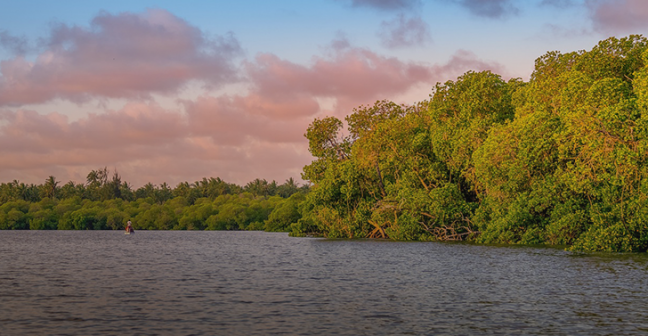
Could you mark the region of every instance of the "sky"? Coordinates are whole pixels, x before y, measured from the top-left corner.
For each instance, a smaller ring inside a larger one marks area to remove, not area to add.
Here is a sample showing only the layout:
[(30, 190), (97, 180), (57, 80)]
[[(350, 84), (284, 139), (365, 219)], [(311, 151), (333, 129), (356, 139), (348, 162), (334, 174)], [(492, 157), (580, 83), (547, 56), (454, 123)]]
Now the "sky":
[(214, 177), (241, 185), (258, 178), (281, 183), (292, 177), (301, 183), (302, 167), (312, 161), (304, 134), (312, 120), (330, 115), (342, 119), (356, 108), (384, 99), (408, 105), (428, 99), (436, 83), (455, 79), (467, 71), (489, 70), (506, 78), (530, 79), (535, 59), (550, 51), (567, 52), (592, 49), (600, 40), (634, 34), (648, 35), (648, 0), (384, 0), (164, 1), (0, 0), (0, 182), (17, 181), (41, 185), (50, 175), (63, 182), (85, 183), (88, 172), (106, 167), (136, 188), (148, 183), (172, 185)]

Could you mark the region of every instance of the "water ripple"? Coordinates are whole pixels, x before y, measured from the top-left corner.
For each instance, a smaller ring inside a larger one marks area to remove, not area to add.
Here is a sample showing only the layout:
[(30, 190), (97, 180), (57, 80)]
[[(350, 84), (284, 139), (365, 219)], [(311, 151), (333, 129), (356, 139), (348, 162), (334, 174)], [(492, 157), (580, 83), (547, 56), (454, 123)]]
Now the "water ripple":
[(97, 231), (18, 232), (0, 231), (0, 244), (3, 248), (0, 276), (0, 323), (3, 335), (335, 335), (520, 335), (632, 335), (648, 333), (648, 257), (644, 254), (578, 254), (550, 248), (481, 246), (466, 244), (418, 243), (306, 239), (289, 238), (285, 234), (254, 232), (140, 232), (126, 237), (121, 232)]

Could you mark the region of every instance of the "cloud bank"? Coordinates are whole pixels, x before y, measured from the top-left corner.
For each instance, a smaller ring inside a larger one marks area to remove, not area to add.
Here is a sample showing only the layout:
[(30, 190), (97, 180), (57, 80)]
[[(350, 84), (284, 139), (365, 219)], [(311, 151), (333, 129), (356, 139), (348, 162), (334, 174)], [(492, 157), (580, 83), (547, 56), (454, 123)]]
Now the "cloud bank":
[(103, 13), (94, 18), (88, 28), (59, 24), (54, 26), (46, 43), (48, 49), (41, 53), (35, 61), (29, 61), (20, 56), (13, 59), (0, 62), (0, 106), (42, 103), (58, 98), (81, 102), (98, 97), (113, 98), (138, 98), (147, 97), (152, 93), (168, 93), (175, 92), (190, 80), (200, 80), (216, 86), (236, 80), (236, 70), (231, 59), (242, 53), (238, 41), (230, 34), (209, 39), (198, 29), (190, 25), (185, 21), (164, 10), (149, 10), (141, 14), (123, 13), (115, 15)]
[[(394, 100), (423, 87), (420, 100), (425, 99), (434, 83), (455, 77), (468, 70), (491, 70), (504, 74), (502, 65), (483, 61), (469, 51), (458, 51), (444, 64), (428, 64), (406, 61), (354, 46), (343, 37), (331, 42), (325, 56), (314, 56), (308, 64), (295, 63), (271, 53), (260, 53), (249, 59), (242, 59), (242, 48), (234, 37), (227, 34), (213, 38), (167, 11), (151, 10), (142, 13), (100, 14), (92, 20), (90, 27), (54, 25), (47, 40), (46, 47), (33, 62), (20, 55), (0, 63), (0, 158), (0, 181), (18, 180), (39, 184), (51, 174), (61, 181), (83, 182), (88, 171), (103, 167), (116, 168), (125, 180), (138, 187), (148, 182), (176, 184), (212, 176), (243, 185), (254, 178), (274, 179), (280, 182), (290, 177), (299, 178), (303, 166), (312, 160), (303, 134), (314, 118), (332, 115), (342, 118), (356, 107), (384, 99)], [(42, 107), (55, 98), (73, 102), (120, 98), (120, 107), (71, 119), (64, 111), (46, 113), (26, 104), (42, 103)], [(177, 93), (191, 81), (199, 81), (215, 87), (245, 84), (245, 90), (219, 91), (208, 89), (190, 98)], [(392, 38), (400, 43), (419, 43), (418, 37), (407, 35), (422, 22), (402, 17), (395, 21), (397, 29), (413, 22), (414, 28)], [(24, 42), (19, 39), (11, 39), (6, 43), (20, 46)]]

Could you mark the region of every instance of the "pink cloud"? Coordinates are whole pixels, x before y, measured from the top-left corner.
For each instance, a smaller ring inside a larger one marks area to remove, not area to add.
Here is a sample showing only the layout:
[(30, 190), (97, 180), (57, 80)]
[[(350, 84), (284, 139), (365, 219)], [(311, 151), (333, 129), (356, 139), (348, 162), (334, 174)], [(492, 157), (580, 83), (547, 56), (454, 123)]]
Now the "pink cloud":
[[(73, 122), (60, 113), (41, 114), (30, 110), (0, 111), (0, 182), (23, 178), (36, 184), (53, 173), (59, 180), (83, 182), (88, 171), (105, 166), (118, 169), (126, 181), (139, 185), (149, 182), (162, 183), (176, 183), (211, 176), (235, 179), (230, 181), (243, 184), (257, 177), (281, 179), (298, 178), (302, 166), (311, 159), (303, 139), (303, 133), (311, 118), (308, 114), (296, 116), (282, 115), (287, 102), (267, 100), (257, 95), (229, 97), (202, 97), (192, 102), (184, 102), (183, 111), (165, 109), (154, 103), (128, 103), (121, 110), (92, 114)], [(318, 112), (313, 101), (304, 100), (300, 110)], [(267, 157), (266, 153), (274, 153), (274, 159)]]
[(587, 0), (586, 5), (590, 11), (594, 26), (597, 31), (608, 34), (612, 33), (639, 33), (644, 29), (648, 28), (648, 1), (642, 0)]
[[(407, 93), (415, 88), (428, 87), (419, 99), (426, 99), (430, 89), (435, 82), (454, 78), (467, 70), (489, 69), (499, 73), (504, 68), (495, 63), (484, 62), (470, 52), (460, 51), (444, 64), (435, 65), (406, 62), (348, 45), (335, 49), (331, 57), (317, 57), (308, 65), (297, 64), (270, 54), (260, 54), (255, 60), (244, 64), (249, 86), (247, 93), (216, 96), (206, 94), (192, 100), (184, 100), (176, 107), (164, 107), (152, 101), (132, 100), (119, 109), (86, 115), (75, 121), (60, 113), (43, 114), (24, 109), (0, 111), (0, 181), (22, 180), (39, 184), (51, 174), (60, 180), (82, 182), (90, 170), (104, 167), (117, 168), (124, 180), (140, 186), (148, 182), (176, 184), (182, 181), (193, 181), (206, 177), (217, 176), (235, 183), (244, 184), (255, 178), (284, 180), (290, 177), (299, 178), (302, 167), (311, 160), (303, 134), (313, 118), (333, 114), (343, 117), (359, 105), (370, 104), (379, 99), (390, 99)], [(60, 61), (57, 52), (81, 57), (81, 51), (62, 48), (63, 52), (51, 47), (53, 55), (42, 54), (35, 65), (19, 58), (9, 61), (13, 65), (3, 69), (3, 80), (31, 78), (33, 67)], [(40, 87), (27, 83), (25, 91), (41, 89), (44, 97), (67, 88), (87, 85), (86, 77), (67, 77), (51, 89), (45, 85)], [(182, 20), (160, 30), (176, 31), (188, 29)], [(141, 24), (169, 20), (168, 16), (160, 15)], [(106, 90), (97, 83), (92, 88), (105, 95)], [(84, 29), (63, 35), (88, 34)], [(333, 102), (333, 108), (322, 106), (321, 101)], [(67, 89), (67, 98), (74, 97), (72, 89)], [(169, 52), (166, 46), (159, 46), (161, 52)], [(16, 93), (23, 89), (11, 86)], [(140, 92), (157, 92), (149, 88)], [(91, 34), (100, 34), (102, 30), (98, 29)], [(151, 49), (159, 48), (152, 42)], [(92, 53), (91, 48), (82, 53)], [(119, 16), (107, 18), (117, 20)]]
[(450, 60), (444, 64), (434, 66), (433, 69), (434, 73), (439, 77), (444, 77), (450, 79), (454, 79), (469, 70), (476, 71), (481, 71), (488, 70), (505, 78), (510, 78), (512, 77), (508, 72), (505, 66), (496, 62), (490, 62), (479, 59), (477, 55), (472, 52), (465, 50), (459, 50), (453, 54)]
[(123, 13), (116, 15), (102, 13), (93, 19), (89, 28), (60, 24), (53, 27), (45, 51), (33, 62), (20, 57), (0, 62), (0, 105), (16, 105), (46, 102), (55, 98), (83, 101), (93, 97), (126, 98), (146, 97), (153, 92), (164, 93), (173, 92), (190, 80), (202, 80), (214, 85), (222, 84), (233, 80), (237, 76), (231, 60), (241, 52), (239, 44), (232, 35), (209, 39), (198, 29), (179, 18), (164, 10), (149, 10), (142, 14)]
[(418, 83), (431, 81), (433, 73), (427, 65), (410, 62), (404, 62), (394, 58), (382, 56), (366, 49), (354, 48), (347, 48), (339, 51), (333, 58), (315, 58), (312, 66), (304, 66), (280, 59), (273, 54), (261, 54), (257, 56), (256, 63), (247, 63), (247, 70), (259, 93), (266, 95), (282, 94), (286, 92), (301, 93), (322, 97), (353, 97), (360, 100), (372, 100), (384, 98), (390, 95), (399, 93)]
[(73, 122), (69, 122), (67, 116), (57, 113), (42, 115), (34, 111), (20, 110), (14, 113), (7, 113), (2, 117), (7, 123), (0, 128), (0, 146), (4, 152), (17, 150), (21, 152), (25, 146), (41, 151), (50, 152), (74, 148), (79, 149), (104, 150), (127, 147), (133, 145), (160, 145), (184, 135), (185, 122), (178, 113), (168, 112), (154, 104), (129, 103), (121, 111), (111, 111), (99, 115), (91, 114), (87, 117)]
[(299, 97), (291, 102), (289, 101), (278, 102), (271, 98), (252, 94), (247, 96), (202, 97), (194, 102), (185, 102), (190, 128), (193, 134), (209, 136), (218, 144), (242, 145), (250, 141), (277, 143), (298, 143), (303, 142), (303, 135), (314, 114), (319, 111), (319, 105), (311, 98)]

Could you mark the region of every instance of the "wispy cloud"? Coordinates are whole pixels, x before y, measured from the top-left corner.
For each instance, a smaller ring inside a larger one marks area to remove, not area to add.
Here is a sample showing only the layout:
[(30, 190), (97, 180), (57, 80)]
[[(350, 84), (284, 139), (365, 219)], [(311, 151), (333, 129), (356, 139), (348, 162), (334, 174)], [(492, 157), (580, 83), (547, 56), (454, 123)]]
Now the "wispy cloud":
[(8, 50), (15, 55), (25, 55), (31, 48), (26, 38), (22, 37), (14, 36), (6, 31), (0, 31), (0, 46)]
[(392, 21), (383, 21), (381, 27), (379, 34), (379, 36), (383, 45), (388, 48), (396, 48), (418, 46), (423, 46), (432, 41), (428, 25), (420, 16), (408, 18), (401, 14)]
[(372, 8), (380, 10), (391, 11), (398, 10), (396, 11), (404, 10), (408, 10), (416, 8), (422, 4), (420, 0), (351, 0), (347, 1), (345, 0), (341, 0), (348, 3), (353, 7), (361, 7)]
[(473, 15), (488, 18), (497, 19), (516, 14), (520, 11), (511, 0), (454, 0), (470, 11)]
[(642, 0), (587, 0), (585, 3), (590, 13), (594, 28), (597, 31), (604, 34), (614, 34), (619, 33), (623, 34), (632, 33), (641, 33), (644, 29), (648, 28), (648, 1)]
[(429, 81), (431, 77), (431, 70), (425, 65), (409, 62), (404, 62), (396, 58), (382, 56), (370, 50), (359, 48), (348, 48), (336, 53), (332, 58), (315, 58), (312, 65), (308, 66), (300, 65), (277, 57), (271, 54), (259, 54), (254, 63), (248, 63), (247, 69), (260, 94), (264, 95), (305, 94), (320, 97), (352, 98), (359, 101), (369, 101), (405, 91), (410, 87), (419, 83)]
[(577, 5), (577, 1), (573, 0), (543, 0), (540, 2), (540, 6), (551, 6), (559, 8), (565, 8)]

